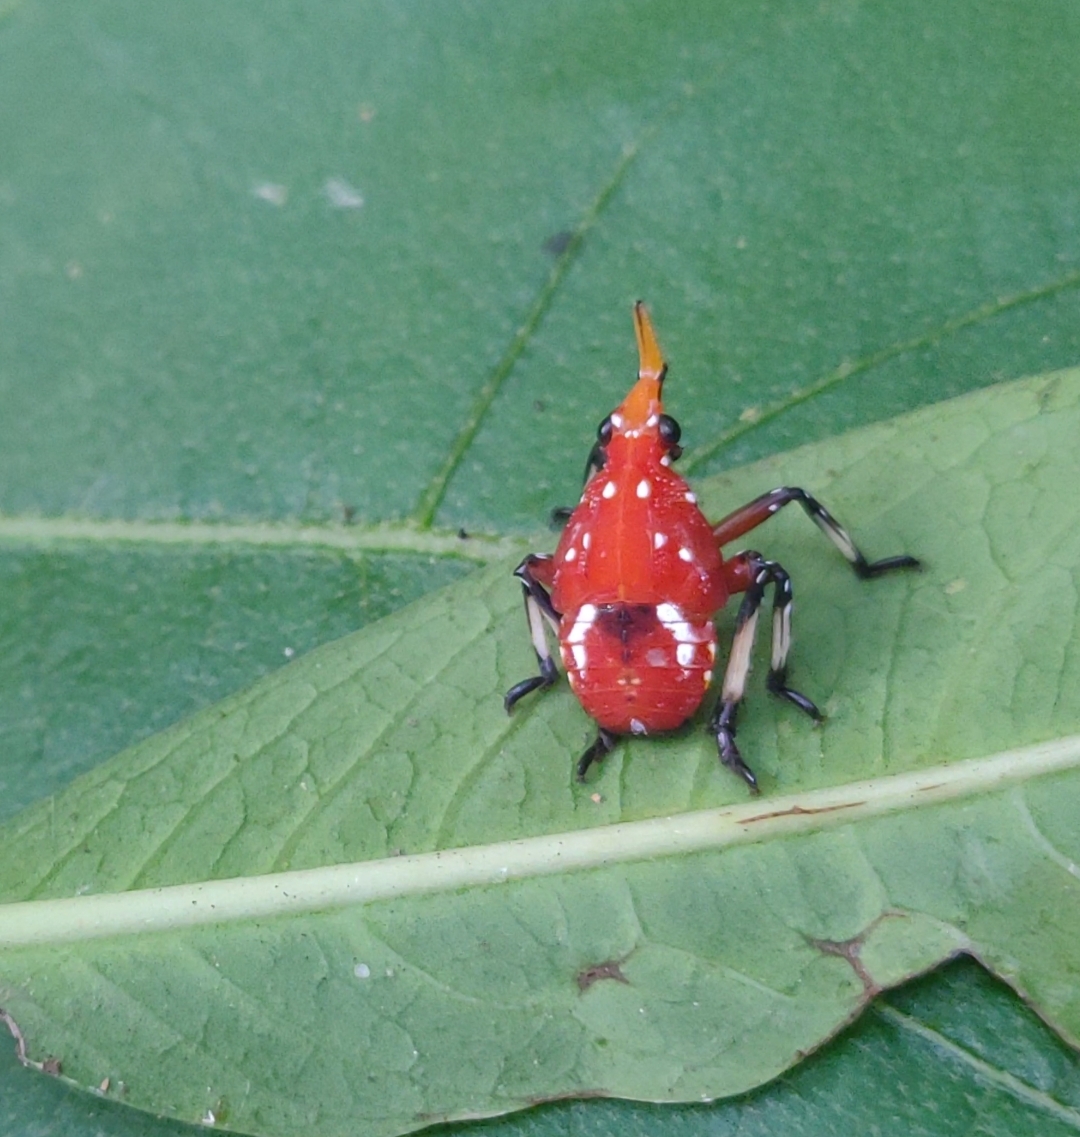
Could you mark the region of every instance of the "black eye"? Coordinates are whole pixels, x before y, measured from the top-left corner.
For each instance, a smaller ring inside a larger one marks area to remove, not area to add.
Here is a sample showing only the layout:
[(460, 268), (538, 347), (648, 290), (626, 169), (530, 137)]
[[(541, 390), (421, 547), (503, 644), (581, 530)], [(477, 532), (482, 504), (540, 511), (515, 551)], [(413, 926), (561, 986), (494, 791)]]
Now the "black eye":
[(658, 428), (661, 439), (670, 446), (674, 446), (679, 442), (681, 435), (681, 429), (677, 421), (669, 415), (661, 414), (659, 420), (659, 424)]
[(672, 461), (677, 460), (682, 455), (682, 448), (678, 445), (681, 434), (681, 429), (677, 421), (670, 416), (662, 413), (659, 418), (658, 431), (661, 439), (667, 448), (668, 455)]
[(613, 428), (611, 418), (611, 416), (607, 416), (600, 424), (597, 433), (598, 441), (601, 446), (606, 446), (611, 440)]

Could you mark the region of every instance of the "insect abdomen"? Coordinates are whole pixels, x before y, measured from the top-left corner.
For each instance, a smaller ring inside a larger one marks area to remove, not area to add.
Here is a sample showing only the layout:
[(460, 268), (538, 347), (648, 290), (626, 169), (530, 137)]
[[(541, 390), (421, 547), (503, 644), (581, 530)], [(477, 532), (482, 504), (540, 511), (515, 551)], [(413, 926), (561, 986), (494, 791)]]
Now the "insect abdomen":
[(655, 605), (614, 602), (603, 604), (586, 603), (563, 617), (560, 634), (561, 655), (574, 691), (587, 713), (602, 727), (613, 732), (642, 734), (677, 729), (696, 711), (710, 683), (716, 654), (716, 634), (711, 618), (690, 618), (671, 602)]

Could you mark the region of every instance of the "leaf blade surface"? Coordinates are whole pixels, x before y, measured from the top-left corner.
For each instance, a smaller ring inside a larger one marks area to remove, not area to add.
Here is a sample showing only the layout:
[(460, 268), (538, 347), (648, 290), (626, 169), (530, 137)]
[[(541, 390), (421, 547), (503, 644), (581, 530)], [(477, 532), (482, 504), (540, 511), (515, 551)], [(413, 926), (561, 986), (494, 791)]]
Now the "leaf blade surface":
[[(4, 1004), (24, 1028), (34, 1054), (53, 1053), (86, 1085), (115, 1077), (138, 1104), (191, 1119), (227, 1107), (231, 1124), (258, 1132), (337, 1131), (358, 1117), (376, 1132), (398, 1132), (439, 1119), (494, 1113), (567, 1092), (684, 1101), (739, 1093), (773, 1077), (846, 1023), (875, 993), (960, 951), (972, 951), (1031, 998), (1064, 1035), (1080, 1036), (1080, 1004), (1063, 978), (1074, 962), (1075, 844), (1070, 824), (1080, 779), (1073, 770), (944, 805), (918, 803), (899, 813), (713, 852), (680, 853), (574, 872), (302, 914), (3, 952)], [(570, 771), (585, 719), (563, 689), (506, 719), (497, 693), (530, 664), (513, 580), (497, 565), (314, 653), (116, 759), (0, 830), (6, 901), (170, 884), (428, 851), (629, 821), (738, 798), (740, 791), (699, 731), (621, 746), (594, 787), (575, 787)], [(1049, 648), (1065, 659), (1074, 651), (1060, 577), (1078, 562), (1068, 501), (1077, 457), (1063, 442), (1080, 428), (1080, 375), (1070, 371), (993, 389), (722, 476), (702, 489), (705, 502), (738, 500), (783, 476), (812, 486), (870, 547), (898, 542), (928, 558), (925, 573), (858, 586), (808, 525), (774, 525), (767, 548), (800, 569), (799, 671), (830, 687), (832, 720), (818, 732), (758, 699), (742, 739), (764, 771), (769, 798), (849, 787), (857, 770), (893, 774), (987, 758), (988, 744), (1019, 745), (1080, 731), (1080, 707), (1061, 686), (1049, 722), (998, 720), (966, 692), (986, 690), (986, 675), (964, 661), (992, 648), (996, 668), (1015, 682)], [(1058, 620), (1030, 621), (1040, 598), (1056, 600)], [(131, 1039), (156, 1060), (138, 1067)]]

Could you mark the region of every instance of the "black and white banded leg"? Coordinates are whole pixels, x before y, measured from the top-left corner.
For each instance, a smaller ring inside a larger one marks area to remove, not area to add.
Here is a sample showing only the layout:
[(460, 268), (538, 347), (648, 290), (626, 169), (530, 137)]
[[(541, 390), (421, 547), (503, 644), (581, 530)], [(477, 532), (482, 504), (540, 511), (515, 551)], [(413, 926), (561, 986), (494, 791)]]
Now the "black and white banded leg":
[(721, 693), (710, 720), (709, 729), (715, 736), (721, 762), (744, 779), (754, 793), (759, 792), (756, 778), (741, 756), (735, 740), (738, 707), (744, 698), (758, 619), (766, 588), (773, 586), (771, 659), (766, 684), (770, 692), (789, 701), (817, 721), (823, 717), (813, 701), (786, 685), (787, 661), (791, 643), (791, 616), (793, 605), (793, 593), (789, 575), (778, 563), (765, 560), (758, 552), (744, 552), (728, 562), (733, 576), (750, 578), (737, 617), (729, 659), (722, 683)]
[(516, 683), (504, 696), (504, 709), (509, 713), (519, 700), (533, 691), (551, 687), (558, 677), (557, 665), (548, 643), (546, 632), (547, 625), (557, 634), (561, 617), (554, 609), (544, 579), (550, 576), (554, 561), (550, 555), (530, 554), (515, 568), (514, 575), (522, 581), (526, 614), (531, 639), (539, 664), (540, 674)]
[(889, 557), (869, 562), (847, 532), (818, 500), (799, 487), (783, 486), (764, 494), (730, 514), (712, 528), (719, 545), (723, 546), (761, 524), (785, 506), (797, 501), (806, 513), (842, 554), (860, 578), (869, 579), (893, 570), (922, 567), (917, 558), (907, 555)]

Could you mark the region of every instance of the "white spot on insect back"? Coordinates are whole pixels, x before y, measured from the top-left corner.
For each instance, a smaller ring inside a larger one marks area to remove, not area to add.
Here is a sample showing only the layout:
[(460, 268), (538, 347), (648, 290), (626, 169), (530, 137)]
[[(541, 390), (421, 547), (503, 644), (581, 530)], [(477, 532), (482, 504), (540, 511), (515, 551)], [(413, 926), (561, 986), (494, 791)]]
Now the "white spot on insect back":
[(617, 413), (612, 413), (610, 416), (610, 420), (613, 427), (617, 429), (621, 429), (624, 423), (623, 417)]
[(636, 488), (636, 496), (641, 499), (646, 499), (650, 496), (651, 490), (651, 485), (648, 479), (642, 479), (638, 484)]
[(567, 549), (564, 555), (564, 561), (569, 563), (574, 561), (576, 559), (577, 553), (576, 549), (572, 546)]
[(588, 550), (591, 545), (591, 533), (585, 531), (581, 538), (581, 545), (584, 550)]
[(676, 658), (679, 665), (686, 668), (690, 667), (694, 662), (696, 654), (696, 644), (687, 642), (678, 642), (676, 649)]
[(686, 501), (691, 504), (696, 504), (697, 500), (696, 496), (692, 491), (687, 491), (684, 496)]
[(597, 613), (596, 605), (584, 604), (579, 610), (575, 621), (566, 637), (566, 643), (570, 645), (581, 644), (594, 623)]
[(666, 534), (662, 532), (655, 532), (653, 542), (654, 548), (658, 550), (666, 545), (668, 539)]
[(617, 491), (617, 485), (612, 481), (608, 481), (603, 488), (602, 495), (604, 499), (610, 499), (614, 497)]
[(578, 670), (583, 672), (586, 668), (587, 664), (587, 653), (584, 643), (574, 643), (571, 648), (575, 666)]
[(677, 645), (694, 645), (711, 642), (710, 625), (692, 625), (677, 606), (669, 602), (664, 602), (656, 606), (657, 618), (674, 639)]
[(694, 559), (692, 551), (684, 546), (679, 548), (678, 553), (679, 559), (690, 564)]
[(658, 414), (652, 413), (647, 419), (645, 425), (650, 428), (656, 427), (659, 422)]
[(669, 454), (663, 454), (660, 459), (660, 464), (666, 467), (670, 467), (671, 463), (671, 458)]

